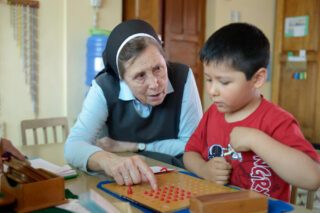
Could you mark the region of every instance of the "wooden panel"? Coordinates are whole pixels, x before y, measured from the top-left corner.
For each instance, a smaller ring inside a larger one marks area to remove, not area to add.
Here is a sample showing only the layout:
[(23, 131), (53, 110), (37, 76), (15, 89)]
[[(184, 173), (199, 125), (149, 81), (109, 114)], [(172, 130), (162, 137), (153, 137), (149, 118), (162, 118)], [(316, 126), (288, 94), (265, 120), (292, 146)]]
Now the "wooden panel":
[(141, 19), (144, 20), (153, 26), (157, 33), (157, 34), (162, 35), (162, 14), (163, 10), (162, 6), (163, 2), (162, 0), (123, 0), (123, 20), (137, 19)]
[(184, 6), (184, 15), (185, 13), (184, 22), (184, 31), (189, 35), (193, 35), (197, 36), (199, 32), (198, 31), (199, 27), (200, 29), (199, 22), (199, 6), (200, 6), (197, 1), (192, 0), (188, 0), (185, 2), (187, 2)]
[[(309, 16), (309, 32), (307, 36), (301, 37), (287, 37), (289, 38), (284, 37), (283, 50), (298, 50), (302, 49), (313, 50), (318, 50), (318, 42), (319, 36), (318, 32), (319, 30), (319, 26), (320, 0), (309, 0), (305, 1), (297, 0), (286, 0), (285, 3), (284, 18), (288, 17), (303, 16)], [(282, 23), (284, 24), (285, 19)]]
[[(317, 67), (315, 68), (317, 73), (317, 84), (315, 88), (316, 92), (316, 93), (315, 97), (313, 97), (315, 100), (315, 124), (314, 133), (311, 141), (316, 144), (320, 145), (320, 64), (319, 66), (320, 60), (320, 51), (318, 51), (316, 57)], [(320, 32), (319, 35), (320, 37)]]
[(183, 0), (173, 0), (175, 1), (166, 2), (165, 5), (165, 33), (182, 34), (183, 34), (183, 27), (184, 27), (183, 23), (183, 19), (184, 9), (182, 5), (183, 5)]
[(203, 87), (203, 79), (202, 64), (199, 59), (199, 52), (204, 43), (205, 7), (205, 0), (199, 0), (201, 1), (193, 0), (167, 0), (165, 3), (165, 47), (169, 60), (182, 63), (189, 65), (192, 69), (195, 77), (200, 97), (202, 97)]
[[(192, 67), (195, 67), (197, 64), (197, 59), (194, 57), (192, 57), (198, 53), (196, 51), (197, 47), (197, 43), (187, 42), (176, 40), (171, 42), (171, 44), (176, 48), (172, 48), (170, 52), (170, 58), (175, 61), (178, 61), (182, 63), (187, 64)], [(191, 54), (184, 54), (186, 55), (181, 54), (181, 52), (185, 52), (187, 51)]]
[[(305, 137), (311, 142), (315, 144), (320, 144), (320, 73), (320, 69), (319, 65), (320, 57), (319, 47), (320, 39), (320, 0), (310, 0), (306, 1), (292, 0), (277, 0), (276, 13), (276, 21), (274, 59), (272, 78), (272, 101), (276, 103), (294, 115), (300, 124)], [(285, 37), (285, 17), (294, 17), (296, 16), (309, 16), (309, 32), (307, 36), (301, 37)], [(307, 62), (306, 69), (300, 67), (302, 63), (292, 62), (288, 63), (287, 58), (288, 51), (292, 51), (294, 55), (298, 55), (298, 50), (302, 49), (306, 50), (307, 58)], [(292, 79), (293, 72), (307, 71), (307, 80), (296, 80)]]
[(279, 103), (280, 87), (280, 68), (281, 70), (280, 63), (280, 59), (282, 50), (283, 36), (283, 29), (284, 31), (283, 21), (284, 13), (283, 15), (284, 7), (284, 0), (279, 0), (277, 1), (276, 2), (276, 24), (275, 33), (274, 38), (275, 36), (274, 43), (274, 50), (273, 52), (274, 56), (274, 60), (272, 74), (272, 102), (277, 104)]
[(294, 115), (300, 124), (302, 130), (305, 136), (308, 140), (312, 140), (314, 133), (316, 102), (315, 96), (316, 96), (317, 72), (317, 64), (314, 60), (307, 63), (307, 80), (297, 80), (292, 77), (295, 72), (299, 72), (299, 67), (301, 63), (293, 62), (284, 62), (282, 65), (281, 75), (280, 98), (280, 106)]
[(128, 20), (138, 18), (136, 17), (135, 4), (135, 0), (123, 0), (123, 20)]

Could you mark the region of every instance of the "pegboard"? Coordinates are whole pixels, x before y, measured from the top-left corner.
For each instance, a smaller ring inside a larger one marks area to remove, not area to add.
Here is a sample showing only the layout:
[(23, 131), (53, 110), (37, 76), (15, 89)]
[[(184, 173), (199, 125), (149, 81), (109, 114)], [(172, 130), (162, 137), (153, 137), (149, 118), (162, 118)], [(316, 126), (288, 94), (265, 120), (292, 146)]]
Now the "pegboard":
[(158, 183), (158, 190), (154, 191), (148, 183), (144, 183), (130, 187), (126, 186), (121, 186), (113, 182), (101, 182), (97, 187), (109, 193), (115, 194), (121, 197), (148, 208), (158, 212), (174, 212), (189, 207), (190, 203), (190, 197), (195, 196), (210, 194), (226, 192), (232, 193), (236, 190), (205, 180), (185, 174), (177, 172), (171, 172), (167, 173), (163, 173), (155, 175)]

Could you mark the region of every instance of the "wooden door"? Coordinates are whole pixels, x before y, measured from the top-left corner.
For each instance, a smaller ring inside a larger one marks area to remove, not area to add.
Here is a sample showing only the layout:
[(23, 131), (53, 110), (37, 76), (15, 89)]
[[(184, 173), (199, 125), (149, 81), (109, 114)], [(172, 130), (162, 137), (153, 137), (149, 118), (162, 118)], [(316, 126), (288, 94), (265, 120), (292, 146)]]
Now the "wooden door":
[(147, 22), (152, 25), (155, 30), (156, 30), (157, 34), (163, 37), (163, 27), (162, 29), (163, 23), (162, 21), (163, 17), (163, 0), (123, 0), (123, 20), (136, 19), (141, 19)]
[(188, 65), (192, 68), (196, 81), (201, 99), (202, 99), (203, 89), (203, 79), (202, 64), (199, 59), (199, 52), (204, 43), (205, 21), (205, 0), (165, 0), (165, 10), (164, 21), (165, 25), (164, 30), (164, 36), (165, 48), (170, 61), (180, 62)]
[[(272, 100), (291, 113), (296, 117), (306, 138), (311, 142), (320, 145), (320, 69), (319, 65), (320, 53), (319, 49), (320, 23), (320, 16), (319, 12), (320, 4), (320, 0), (310, 0), (306, 1), (294, 0), (277, 0), (277, 26), (275, 36), (275, 52), (272, 85)], [(289, 31), (285, 24), (290, 18), (304, 17), (308, 24), (307, 33), (302, 33), (301, 36), (291, 36), (285, 33)], [(306, 54), (305, 60), (295, 61), (289, 55), (300, 56), (301, 52)], [(296, 78), (301, 74), (303, 74), (303, 78)]]

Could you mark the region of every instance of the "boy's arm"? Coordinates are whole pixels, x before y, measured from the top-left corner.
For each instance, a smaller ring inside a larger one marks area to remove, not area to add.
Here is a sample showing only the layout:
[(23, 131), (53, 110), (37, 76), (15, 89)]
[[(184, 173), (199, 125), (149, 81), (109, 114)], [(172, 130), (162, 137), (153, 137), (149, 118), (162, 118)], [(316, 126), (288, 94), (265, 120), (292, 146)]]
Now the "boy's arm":
[(221, 157), (217, 157), (212, 159), (208, 161), (205, 161), (199, 153), (190, 151), (189, 152), (185, 152), (183, 158), (184, 164), (187, 169), (199, 176), (203, 178), (219, 184), (227, 184), (229, 181), (229, 179), (231, 171), (231, 166), (225, 159)]
[(314, 190), (320, 187), (320, 168), (319, 163), (317, 163), (307, 155), (300, 151), (283, 144), (261, 131), (256, 129), (243, 127), (237, 127), (232, 130), (230, 137), (230, 143), (235, 150), (236, 151), (249, 151), (251, 150), (255, 153), (267, 163), (282, 179), (291, 184), (308, 190)]

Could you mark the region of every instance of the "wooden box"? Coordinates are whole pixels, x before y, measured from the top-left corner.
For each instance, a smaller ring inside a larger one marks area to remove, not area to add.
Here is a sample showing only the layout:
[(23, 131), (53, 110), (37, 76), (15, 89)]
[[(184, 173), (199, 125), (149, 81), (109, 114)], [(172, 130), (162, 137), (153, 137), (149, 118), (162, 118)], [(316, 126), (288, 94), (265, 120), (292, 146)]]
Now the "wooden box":
[(16, 198), (15, 211), (20, 213), (24, 212), (28, 212), (53, 206), (62, 204), (66, 202), (64, 190), (64, 178), (51, 173), (43, 169), (39, 169), (42, 173), (46, 173), (50, 178), (44, 180), (28, 183), (18, 183), (11, 180), (6, 177), (1, 178), (1, 188), (4, 193), (9, 193)]
[(250, 191), (236, 191), (238, 192), (226, 193), (222, 193), (206, 195), (192, 197), (190, 201), (190, 212), (197, 213), (226, 213), (224, 212), (233, 213), (243, 213), (264, 212), (268, 212), (268, 204), (267, 197), (256, 192)]

